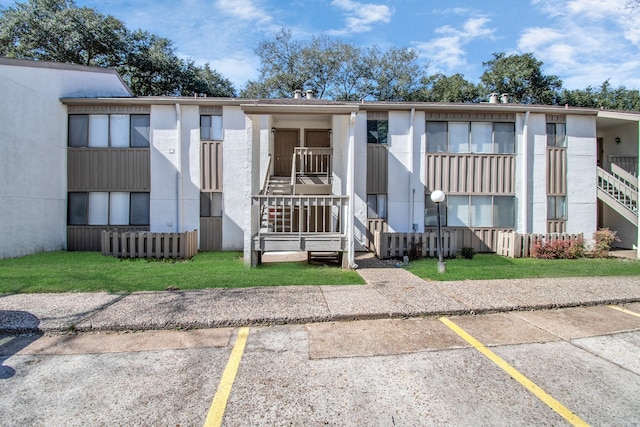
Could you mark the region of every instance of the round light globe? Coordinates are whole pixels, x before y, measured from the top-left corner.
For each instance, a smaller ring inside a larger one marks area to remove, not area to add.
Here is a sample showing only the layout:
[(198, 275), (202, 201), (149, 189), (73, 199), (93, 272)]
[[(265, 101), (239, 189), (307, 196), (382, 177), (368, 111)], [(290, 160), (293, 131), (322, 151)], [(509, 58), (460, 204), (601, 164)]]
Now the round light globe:
[(445, 194), (444, 192), (440, 190), (437, 190), (433, 192), (430, 197), (433, 202), (438, 203), (443, 202), (445, 199)]

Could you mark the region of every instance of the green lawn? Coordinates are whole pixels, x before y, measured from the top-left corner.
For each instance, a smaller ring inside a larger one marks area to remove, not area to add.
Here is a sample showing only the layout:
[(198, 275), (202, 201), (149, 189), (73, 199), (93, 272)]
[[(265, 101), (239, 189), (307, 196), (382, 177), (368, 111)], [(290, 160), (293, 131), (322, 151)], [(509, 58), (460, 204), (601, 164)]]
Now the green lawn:
[(256, 286), (359, 284), (365, 283), (356, 272), (333, 267), (310, 265), (304, 262), (269, 263), (250, 269), (244, 268), (241, 252), (206, 252), (198, 254), (191, 261), (131, 260), (104, 256), (97, 252), (72, 252), (58, 251), (32, 255), (19, 258), (0, 260), (0, 293), (59, 292), (90, 292), (94, 291), (125, 292), (148, 290), (164, 290), (169, 287), (181, 289), (224, 288)]
[(557, 277), (615, 276), (628, 275), (640, 275), (640, 261), (614, 258), (603, 259), (585, 258), (570, 260), (546, 260), (530, 258), (519, 258), (513, 259), (491, 254), (478, 254), (472, 260), (466, 259), (445, 259), (447, 271), (441, 274), (437, 272), (437, 260), (432, 258), (412, 261), (405, 268), (412, 273), (422, 278), (441, 281), (452, 280), (514, 279), (524, 278)]

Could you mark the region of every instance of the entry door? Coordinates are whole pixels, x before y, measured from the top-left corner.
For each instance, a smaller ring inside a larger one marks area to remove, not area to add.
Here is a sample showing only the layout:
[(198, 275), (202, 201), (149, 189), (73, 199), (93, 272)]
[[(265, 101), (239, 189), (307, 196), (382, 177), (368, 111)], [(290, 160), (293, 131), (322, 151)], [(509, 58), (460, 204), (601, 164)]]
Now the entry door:
[(291, 167), (293, 159), (294, 148), (298, 146), (299, 136), (299, 131), (297, 130), (276, 129), (274, 137), (274, 176), (291, 176)]

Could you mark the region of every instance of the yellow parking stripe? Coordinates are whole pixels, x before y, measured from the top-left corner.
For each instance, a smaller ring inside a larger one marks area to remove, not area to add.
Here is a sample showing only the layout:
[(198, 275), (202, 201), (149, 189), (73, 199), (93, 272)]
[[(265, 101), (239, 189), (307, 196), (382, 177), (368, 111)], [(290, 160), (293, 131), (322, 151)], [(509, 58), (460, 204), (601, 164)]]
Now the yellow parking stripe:
[(640, 313), (638, 313), (628, 310), (622, 308), (617, 306), (610, 305), (609, 308), (625, 313), (633, 316), (640, 317)]
[(453, 331), (477, 350), (489, 359), (531, 392), (548, 406), (574, 426), (588, 426), (588, 424), (543, 390), (538, 386), (477, 340), (450, 320), (444, 317), (439, 319)]
[(0, 339), (0, 346), (1, 346), (13, 340), (16, 337), (7, 337)]
[(239, 329), (237, 339), (227, 364), (205, 421), (204, 427), (217, 427), (221, 426), (224, 413), (227, 403), (238, 369), (247, 340), (249, 332), (249, 328), (244, 327)]

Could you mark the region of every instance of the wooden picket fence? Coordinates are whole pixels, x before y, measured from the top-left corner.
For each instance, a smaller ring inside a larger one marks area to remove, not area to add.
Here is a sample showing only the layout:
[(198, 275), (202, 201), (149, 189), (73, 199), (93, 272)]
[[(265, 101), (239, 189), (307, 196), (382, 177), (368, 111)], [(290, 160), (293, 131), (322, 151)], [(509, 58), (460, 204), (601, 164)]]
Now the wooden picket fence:
[(102, 233), (101, 246), (102, 254), (114, 256), (120, 258), (136, 258), (189, 259), (198, 253), (198, 237), (197, 230), (179, 233), (130, 232), (121, 232), (104, 230)]
[(563, 241), (575, 241), (583, 238), (583, 234), (552, 233), (548, 234), (522, 234), (511, 231), (500, 231), (497, 233), (496, 254), (513, 258), (530, 257), (533, 249), (534, 245), (542, 241), (547, 242), (560, 240)]
[[(409, 254), (414, 246), (420, 251), (420, 256), (425, 257), (437, 257), (437, 232), (413, 233), (381, 232), (377, 230), (374, 232), (375, 244), (375, 255), (380, 259), (399, 258)], [(456, 240), (456, 231), (442, 231), (443, 248), (443, 257), (449, 258), (455, 256), (458, 250)]]

